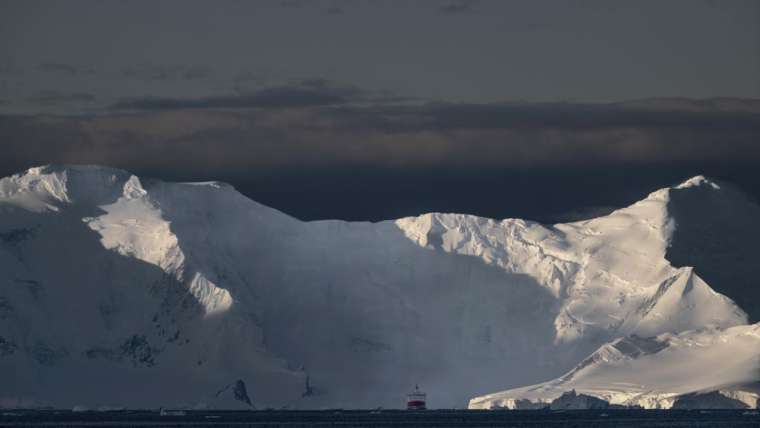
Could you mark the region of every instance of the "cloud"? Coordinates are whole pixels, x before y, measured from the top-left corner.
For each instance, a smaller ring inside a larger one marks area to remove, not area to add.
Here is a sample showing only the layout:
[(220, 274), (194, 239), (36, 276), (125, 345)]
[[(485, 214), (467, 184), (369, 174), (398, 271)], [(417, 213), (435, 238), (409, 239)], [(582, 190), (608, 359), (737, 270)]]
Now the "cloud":
[(271, 78), (271, 73), (260, 71), (244, 70), (237, 73), (233, 76), (233, 80), (236, 84), (243, 83), (252, 82), (258, 85), (262, 85), (268, 82)]
[(703, 99), (694, 99), (686, 98), (671, 97), (667, 98), (652, 98), (628, 101), (615, 104), (612, 105), (628, 108), (635, 108), (653, 111), (674, 111), (697, 112), (751, 113), (760, 114), (760, 99), (722, 97), (718, 97)]
[(470, 0), (457, 0), (439, 7), (438, 11), (443, 14), (460, 14), (472, 12), (474, 5), (474, 1)]
[(189, 99), (167, 98), (147, 98), (122, 100), (112, 105), (111, 110), (143, 110), (148, 111), (190, 109), (227, 109), (282, 108), (312, 107), (342, 105), (354, 102), (367, 101), (375, 102), (384, 100), (385, 96), (375, 95), (351, 85), (342, 85), (322, 79), (309, 79), (291, 84), (264, 88), (254, 92), (236, 95), (216, 96)]
[(53, 73), (65, 75), (70, 76), (75, 76), (85, 74), (93, 74), (95, 70), (89, 67), (84, 67), (76, 65), (62, 63), (50, 62), (46, 62), (44, 63), (40, 63), (37, 68), (38, 71), (46, 73)]
[(193, 65), (166, 65), (144, 64), (142, 65), (131, 66), (121, 70), (121, 75), (126, 78), (144, 81), (190, 81), (210, 78), (213, 74), (211, 69), (207, 66)]
[(36, 96), (27, 98), (27, 101), (38, 104), (50, 105), (76, 103), (89, 103), (94, 102), (97, 98), (93, 95), (88, 93), (64, 93), (53, 91), (49, 91), (47, 92), (43, 92)]
[(20, 70), (10, 64), (0, 62), (0, 75), (4, 75), (8, 76), (10, 75), (19, 74)]
[(315, 1), (311, 0), (281, 0), (277, 5), (282, 8), (289, 9), (304, 9), (308, 7), (314, 7), (321, 12), (327, 15), (340, 15), (344, 13), (346, 9), (342, 6), (347, 2), (334, 0), (328, 2), (324, 0)]
[(279, 3), (280, 7), (287, 8), (301, 8), (306, 6), (308, 1), (304, 0), (281, 0)]
[(690, 109), (674, 109), (670, 104), (660, 105), (657, 100), (649, 103), (595, 104), (555, 103), (509, 104), (460, 104), (432, 103), (414, 106), (379, 106), (362, 109), (343, 108), (331, 111), (337, 125), (380, 128), (393, 132), (402, 132), (426, 130), (440, 131), (473, 129), (480, 130), (509, 129), (559, 129), (574, 130), (649, 128), (665, 130), (675, 128), (709, 130), (760, 130), (760, 102), (752, 103), (746, 101), (742, 104), (736, 101), (737, 109), (708, 108), (691, 103)]

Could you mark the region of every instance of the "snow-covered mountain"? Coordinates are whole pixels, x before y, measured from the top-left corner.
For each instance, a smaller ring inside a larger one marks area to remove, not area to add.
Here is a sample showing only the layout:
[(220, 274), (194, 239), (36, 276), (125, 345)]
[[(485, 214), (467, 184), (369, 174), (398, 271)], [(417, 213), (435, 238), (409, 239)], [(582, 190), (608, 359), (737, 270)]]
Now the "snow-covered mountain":
[[(92, 166), (47, 166), (0, 180), (0, 405), (117, 406), (204, 405), (223, 407), (401, 407), (405, 393), (417, 382), (429, 392), (430, 407), (462, 407), (471, 396), (534, 383), (562, 375), (604, 343), (632, 335), (647, 337), (702, 328), (721, 329), (748, 324), (747, 314), (733, 302), (754, 291), (723, 284), (707, 284), (700, 275), (700, 263), (677, 268), (668, 258), (675, 248), (681, 260), (701, 262), (705, 254), (685, 251), (679, 240), (698, 242), (696, 237), (681, 238), (679, 224), (703, 225), (717, 215), (711, 207), (695, 210), (693, 194), (706, 194), (724, 210), (758, 208), (740, 194), (699, 176), (676, 187), (659, 190), (634, 205), (593, 220), (549, 226), (517, 219), (499, 221), (460, 214), (431, 214), (378, 223), (331, 221), (302, 222), (254, 202), (223, 183), (169, 183), (141, 179), (124, 171)], [(722, 243), (720, 233), (711, 233), (709, 244), (726, 250), (723, 258), (731, 259), (732, 242)], [(756, 217), (740, 217), (731, 230), (756, 228)], [(709, 272), (720, 271), (706, 260)]]

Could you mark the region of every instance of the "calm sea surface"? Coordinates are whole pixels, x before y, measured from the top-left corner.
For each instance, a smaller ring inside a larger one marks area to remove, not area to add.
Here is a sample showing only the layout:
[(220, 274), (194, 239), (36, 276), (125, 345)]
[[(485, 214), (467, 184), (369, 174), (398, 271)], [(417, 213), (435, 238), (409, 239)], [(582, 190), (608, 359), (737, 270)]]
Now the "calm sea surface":
[(347, 411), (341, 410), (319, 411), (188, 411), (184, 416), (162, 416), (155, 411), (72, 412), (68, 411), (7, 411), (0, 411), (0, 426), (19, 427), (58, 427), (62, 426), (131, 427), (305, 427), (538, 427), (694, 427), (760, 427), (760, 415), (755, 411), (728, 411), (724, 410), (706, 411), (613, 410), (603, 411), (490, 411), (434, 410), (413, 412), (392, 410), (378, 411)]

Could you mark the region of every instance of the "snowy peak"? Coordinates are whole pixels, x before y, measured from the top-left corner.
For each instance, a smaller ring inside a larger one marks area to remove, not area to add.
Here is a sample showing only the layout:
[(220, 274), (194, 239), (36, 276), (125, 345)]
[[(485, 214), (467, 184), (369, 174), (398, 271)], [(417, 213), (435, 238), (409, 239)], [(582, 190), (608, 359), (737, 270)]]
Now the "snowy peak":
[(139, 178), (133, 175), (124, 183), (123, 190), (123, 196), (128, 199), (135, 199), (143, 197), (147, 195), (147, 191), (143, 187), (141, 182)]
[(62, 204), (75, 204), (97, 205), (109, 203), (122, 196), (136, 197), (145, 193), (139, 179), (126, 171), (96, 166), (78, 165), (70, 166), (46, 166), (31, 168), (24, 173), (0, 180), (0, 196), (16, 201), (22, 206), (35, 207), (41, 207), (45, 206), (51, 209)]
[[(551, 227), (518, 219), (494, 220), (459, 214), (430, 214), (397, 220), (396, 224), (410, 240), (430, 250), (477, 257), (487, 265), (494, 266), (510, 274), (528, 275), (559, 300), (560, 308), (554, 321), (557, 341), (574, 342), (583, 337), (615, 330), (619, 335), (636, 334), (647, 336), (711, 323), (726, 327), (746, 322), (746, 315), (730, 300), (713, 292), (691, 267), (675, 268), (666, 258), (681, 216), (697, 216), (697, 223), (704, 214), (698, 211), (672, 213), (672, 192), (691, 192), (692, 186), (683, 189), (667, 188), (654, 192), (645, 199), (604, 217), (570, 224), (558, 224)], [(708, 182), (697, 177), (688, 181), (699, 187)]]
[(720, 190), (720, 186), (713, 181), (709, 179), (702, 175), (698, 175), (693, 177), (674, 187), (676, 189), (683, 189), (695, 187), (708, 187), (716, 190)]
[[(121, 198), (135, 199), (147, 196), (148, 192), (141, 179), (127, 171), (119, 169), (94, 165), (47, 165), (31, 168), (24, 172), (0, 180), (0, 197), (7, 201), (15, 196), (21, 201), (28, 200), (79, 205), (91, 205), (98, 206), (110, 204)], [(204, 198), (203, 193), (207, 191), (215, 192), (223, 198), (234, 199), (244, 199), (248, 204), (258, 205), (237, 192), (230, 184), (216, 181), (170, 184), (174, 191), (187, 193), (195, 193), (194, 198)], [(151, 184), (164, 185), (161, 181), (151, 180)]]
[[(620, 212), (637, 217), (643, 220), (647, 220), (651, 222), (663, 224), (669, 221), (673, 221), (674, 214), (672, 211), (672, 198), (673, 194), (682, 193), (692, 193), (711, 192), (713, 198), (721, 198), (726, 199), (731, 203), (736, 203), (746, 200), (746, 196), (732, 189), (724, 191), (723, 187), (714, 180), (701, 175), (697, 175), (686, 180), (674, 186), (662, 188), (650, 193), (647, 197), (635, 203), (628, 207), (622, 208), (613, 213)], [(691, 214), (704, 215), (699, 210)]]

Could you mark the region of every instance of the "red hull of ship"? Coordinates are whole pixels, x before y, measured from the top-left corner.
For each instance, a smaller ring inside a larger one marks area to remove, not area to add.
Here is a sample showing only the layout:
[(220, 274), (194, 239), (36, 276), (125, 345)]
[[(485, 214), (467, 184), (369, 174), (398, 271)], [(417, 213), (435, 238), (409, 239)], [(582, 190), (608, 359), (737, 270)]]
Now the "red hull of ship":
[(408, 401), (407, 405), (407, 409), (410, 410), (425, 410), (426, 408), (426, 403), (423, 401)]

